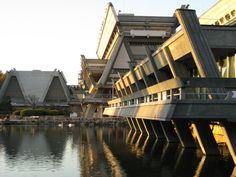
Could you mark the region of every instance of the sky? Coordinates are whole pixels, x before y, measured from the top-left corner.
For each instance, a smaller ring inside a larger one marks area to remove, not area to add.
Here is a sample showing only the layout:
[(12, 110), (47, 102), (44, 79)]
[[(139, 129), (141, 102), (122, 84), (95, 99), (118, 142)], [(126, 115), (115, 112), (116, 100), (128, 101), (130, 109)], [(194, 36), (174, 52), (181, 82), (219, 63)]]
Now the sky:
[[(96, 53), (101, 26), (105, 15), (105, 9), (109, 1), (103, 0), (0, 0), (0, 62), (1, 60), (0, 70), (5, 72), (14, 68), (17, 70), (35, 70), (50, 71), (57, 69), (63, 72), (66, 78), (68, 84), (78, 84), (78, 74), (80, 71), (80, 55), (82, 54), (89, 58), (97, 58)], [(217, 0), (145, 0), (111, 0), (115, 8), (116, 12), (121, 11), (121, 13), (133, 13), (137, 15), (166, 16), (172, 16), (175, 10), (183, 4), (190, 4), (189, 8), (197, 10), (196, 11), (199, 16), (217, 2)]]

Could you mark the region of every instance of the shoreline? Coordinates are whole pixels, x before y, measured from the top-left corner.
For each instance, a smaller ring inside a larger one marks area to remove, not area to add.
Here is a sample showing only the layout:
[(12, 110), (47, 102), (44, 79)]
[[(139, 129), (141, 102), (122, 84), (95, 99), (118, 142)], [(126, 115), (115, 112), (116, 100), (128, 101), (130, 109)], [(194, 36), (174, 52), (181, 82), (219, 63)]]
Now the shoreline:
[(112, 125), (117, 126), (115, 125), (124, 126), (128, 126), (127, 122), (125, 118), (116, 117), (116, 118), (105, 117), (101, 118), (95, 118), (87, 119), (81, 118), (75, 117), (77, 118), (72, 118), (65, 116), (32, 116), (28, 117), (25, 117), (21, 118), (17, 117), (13, 118), (8, 118), (0, 119), (0, 125), (42, 125), (63, 126), (75, 126), (79, 125), (98, 126), (103, 126)]

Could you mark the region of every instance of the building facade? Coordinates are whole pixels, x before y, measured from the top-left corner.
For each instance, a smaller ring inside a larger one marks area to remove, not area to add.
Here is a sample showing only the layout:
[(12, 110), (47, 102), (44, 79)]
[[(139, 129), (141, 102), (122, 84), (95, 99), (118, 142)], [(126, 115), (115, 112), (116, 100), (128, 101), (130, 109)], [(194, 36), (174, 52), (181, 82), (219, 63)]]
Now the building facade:
[(23, 71), (11, 70), (7, 71), (5, 80), (1, 88), (0, 93), (0, 99), (3, 99), (5, 97), (10, 97), (12, 106), (17, 107), (26, 107), (30, 106), (34, 104), (38, 106), (68, 106), (70, 99), (70, 94), (68, 88), (66, 84), (66, 80), (62, 72), (57, 70), (51, 71), (42, 71), (38, 70), (28, 71)]

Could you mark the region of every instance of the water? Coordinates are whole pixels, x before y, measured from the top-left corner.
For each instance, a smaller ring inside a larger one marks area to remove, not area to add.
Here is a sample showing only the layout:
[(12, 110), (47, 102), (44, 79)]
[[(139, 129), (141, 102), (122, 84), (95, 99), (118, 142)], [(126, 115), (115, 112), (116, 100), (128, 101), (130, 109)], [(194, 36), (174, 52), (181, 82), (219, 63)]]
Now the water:
[(199, 150), (186, 149), (182, 149), (179, 144), (169, 144), (163, 141), (158, 141), (154, 139), (143, 136), (137, 133), (131, 132), (126, 128), (99, 127), (95, 128), (91, 127), (75, 127), (71, 128), (45, 127), (15, 126), (9, 126), (5, 127), (0, 127), (0, 177), (80, 177), (186, 177), (190, 176), (223, 177), (233, 176), (234, 166), (233, 162), (226, 147), (220, 145), (221, 156), (215, 157), (204, 157)]

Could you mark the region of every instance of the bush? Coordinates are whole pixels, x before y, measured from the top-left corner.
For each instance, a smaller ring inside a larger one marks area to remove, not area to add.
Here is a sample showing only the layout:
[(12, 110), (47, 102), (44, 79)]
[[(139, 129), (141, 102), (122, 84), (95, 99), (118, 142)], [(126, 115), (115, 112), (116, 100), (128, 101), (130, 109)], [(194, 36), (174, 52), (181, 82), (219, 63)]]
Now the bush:
[(10, 97), (5, 97), (1, 100), (0, 105), (0, 113), (3, 114), (7, 114), (11, 112), (12, 110), (11, 101)]
[(21, 110), (15, 110), (13, 113), (13, 115), (18, 115), (19, 117)]
[(21, 117), (28, 116), (36, 116), (51, 115), (65, 115), (65, 112), (61, 110), (52, 110), (40, 108), (38, 109), (24, 109), (20, 111), (20, 115)]

